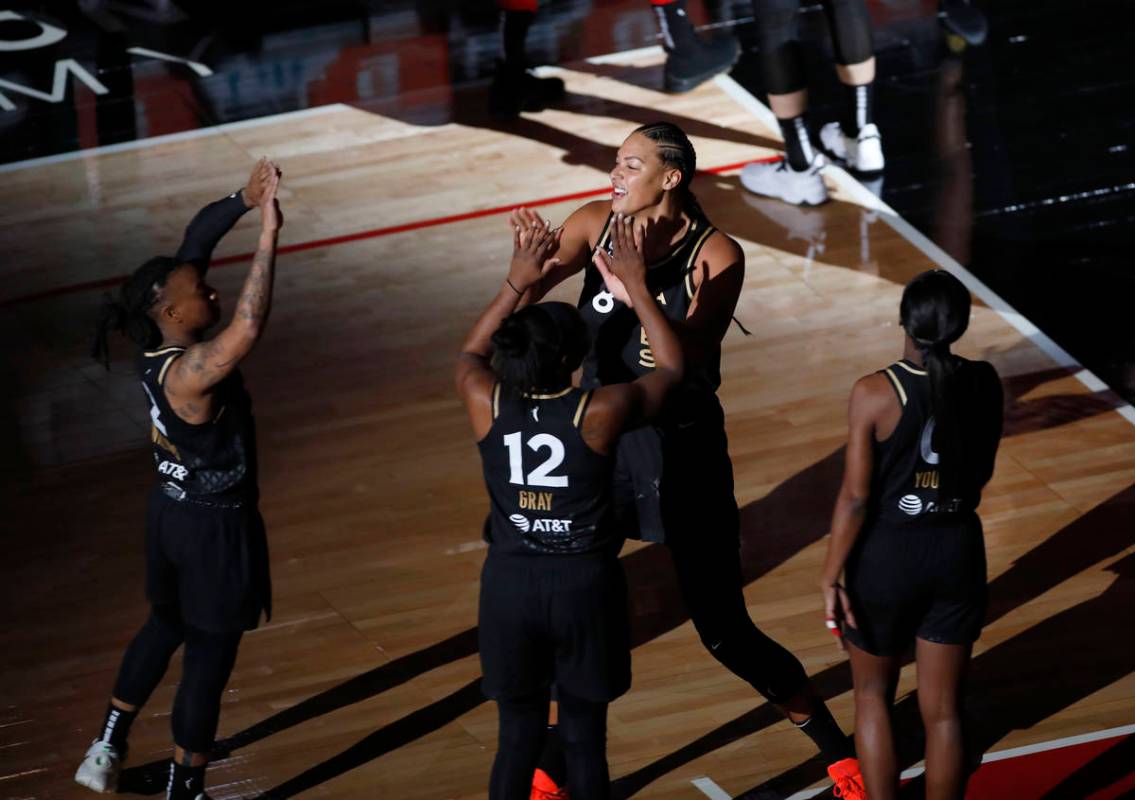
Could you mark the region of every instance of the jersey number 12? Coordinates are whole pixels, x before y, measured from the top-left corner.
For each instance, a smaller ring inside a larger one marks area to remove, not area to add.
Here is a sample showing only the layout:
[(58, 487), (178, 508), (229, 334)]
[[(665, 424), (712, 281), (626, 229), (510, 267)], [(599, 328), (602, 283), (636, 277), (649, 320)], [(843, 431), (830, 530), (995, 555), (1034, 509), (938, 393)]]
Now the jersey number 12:
[(554, 488), (568, 487), (568, 476), (550, 474), (564, 461), (565, 451), (563, 443), (556, 437), (547, 433), (538, 434), (529, 439), (527, 446), (536, 452), (545, 447), (550, 450), (550, 455), (542, 464), (528, 474), (526, 482), (523, 468), (522, 453), (522, 439), (520, 431), (503, 436), (504, 443), (509, 452), (510, 474), (509, 482), (513, 484)]

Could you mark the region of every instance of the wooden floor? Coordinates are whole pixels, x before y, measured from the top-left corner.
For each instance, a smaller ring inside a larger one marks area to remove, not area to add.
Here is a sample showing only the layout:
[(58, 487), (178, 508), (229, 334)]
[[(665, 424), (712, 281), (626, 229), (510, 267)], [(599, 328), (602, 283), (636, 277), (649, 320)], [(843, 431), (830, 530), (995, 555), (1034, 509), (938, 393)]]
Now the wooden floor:
[[(213, 797), (483, 798), (495, 745), (496, 710), (479, 695), (475, 624), (485, 500), (475, 447), (451, 388), (450, 368), (460, 337), (503, 276), (511, 246), (504, 215), (498, 213), (281, 255), (272, 326), (246, 368), (261, 432), (263, 508), (270, 530), (277, 614), (246, 639), (224, 700), (220, 734), (230, 755), (209, 771)], [(648, 56), (639, 64), (563, 70), (571, 94), (568, 108), (525, 118), (510, 128), (481, 124), (421, 128), (348, 107), (4, 173), (0, 228), (5, 247), (0, 298), (10, 299), (125, 273), (151, 254), (172, 251), (196, 208), (238, 186), (258, 155), (266, 152), (284, 165), (284, 246), (603, 188), (614, 148), (637, 123), (664, 116), (687, 127), (705, 169), (770, 155), (775, 135), (713, 82), (684, 97), (664, 96), (637, 84), (659, 66)], [(147, 612), (142, 595), (142, 507), (151, 474), (146, 410), (123, 343), (109, 375), (85, 356), (100, 293), (80, 291), (6, 305), (0, 312), (3, 351), (4, 603), (9, 621), (0, 632), (0, 796), (81, 797), (70, 776), (97, 728), (122, 650)], [(756, 623), (802, 658), (848, 731), (852, 722), (849, 671), (822, 624), (816, 578), (839, 474), (847, 392), (855, 378), (899, 356), (898, 299), (905, 280), (934, 265), (881, 215), (838, 195), (821, 209), (800, 209), (745, 196), (734, 171), (699, 177), (693, 187), (712, 220), (744, 245), (749, 271), (737, 315), (753, 335), (727, 334), (722, 391), (742, 514), (747, 604)], [(1092, 392), (990, 309), (979, 304), (961, 352), (993, 361), (1007, 382), (1007, 439), (983, 505), (992, 595), (991, 620), (977, 649), (970, 707), (985, 745), (999, 749), (1135, 722), (1135, 650), (1127, 641), (1135, 605), (1135, 430), (1109, 392)], [(611, 709), (609, 759), (621, 793), (654, 798), (699, 797), (690, 780), (707, 775), (733, 795), (769, 780), (788, 794), (821, 779), (810, 743), (704, 651), (677, 598), (665, 549), (632, 545), (623, 552), (634, 596), (634, 687)], [(135, 725), (127, 779), (140, 791), (158, 792), (178, 671), (175, 664)], [(219, 257), (253, 250), (257, 220), (251, 215), (220, 245)], [(217, 267), (212, 278), (230, 309), (245, 270), (245, 262)], [(541, 206), (557, 222), (582, 201)], [(914, 687), (908, 667), (899, 693)]]

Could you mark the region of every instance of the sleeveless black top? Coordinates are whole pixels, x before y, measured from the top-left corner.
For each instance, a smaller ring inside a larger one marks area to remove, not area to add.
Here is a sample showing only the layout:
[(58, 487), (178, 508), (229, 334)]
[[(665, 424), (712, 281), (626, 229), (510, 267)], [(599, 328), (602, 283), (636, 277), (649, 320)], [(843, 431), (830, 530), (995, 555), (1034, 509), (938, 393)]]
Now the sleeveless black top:
[(884, 441), (875, 443), (869, 519), (886, 527), (890, 527), (945, 520), (975, 511), (980, 502), (981, 491), (992, 475), (996, 451), (1000, 439), (1002, 414), (1000, 382), (991, 364), (960, 359), (955, 378), (960, 382), (959, 398), (962, 404), (961, 428), (965, 437), (965, 467), (953, 482), (948, 496), (943, 493), (939, 454), (935, 448), (935, 422), (932, 410), (929, 372), (906, 360), (898, 361), (881, 371), (889, 380), (902, 406), (901, 417), (892, 434)]
[[(583, 288), (577, 305), (586, 324), (592, 346), (583, 363), (581, 385), (586, 388), (633, 381), (655, 369), (654, 357), (642, 326), (634, 311), (607, 291), (600, 271), (590, 261), (585, 270)], [(716, 229), (701, 215), (693, 217), (686, 233), (665, 259), (647, 266), (646, 285), (656, 297), (663, 312), (670, 320), (685, 320), (692, 304), (695, 290), (694, 277), (698, 256), (703, 246)], [(701, 363), (687, 370), (679, 394), (695, 390), (710, 394), (715, 393), (720, 384), (720, 348)], [(610, 251), (610, 229), (613, 214), (608, 217), (597, 245)]]
[(491, 506), (484, 532), (492, 551), (500, 554), (563, 555), (617, 553), (621, 544), (611, 512), (612, 459), (591, 449), (582, 438), (581, 427), (593, 392), (570, 387), (553, 395), (524, 395), (498, 383), (493, 388), (493, 425), (478, 445)]
[(218, 500), (254, 500), (257, 489), (257, 475), (254, 422), (251, 411), (251, 400), (236, 369), (214, 388), (218, 411), (212, 420), (198, 424), (188, 423), (176, 415), (165, 396), (164, 383), (171, 365), (186, 352), (184, 347), (176, 346), (141, 353), (140, 362), (142, 384), (150, 407), (152, 448), (159, 481), (164, 487), (183, 494), (185, 499)]

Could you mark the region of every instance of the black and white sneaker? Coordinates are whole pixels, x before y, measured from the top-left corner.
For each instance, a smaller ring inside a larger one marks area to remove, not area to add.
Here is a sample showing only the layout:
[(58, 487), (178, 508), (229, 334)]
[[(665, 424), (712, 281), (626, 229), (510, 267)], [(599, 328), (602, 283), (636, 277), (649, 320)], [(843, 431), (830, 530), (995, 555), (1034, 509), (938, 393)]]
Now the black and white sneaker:
[(849, 137), (838, 122), (829, 122), (822, 127), (820, 133), (821, 144), (832, 157), (841, 162), (854, 172), (863, 173), (877, 173), (883, 170), (885, 163), (881, 143), (881, 136), (876, 125), (872, 123), (861, 128), (857, 137)]
[(79, 784), (100, 793), (114, 792), (117, 788), (118, 776), (125, 753), (120, 753), (114, 746), (107, 742), (95, 740), (88, 749), (74, 776), (75, 781)]
[(816, 153), (811, 164), (807, 169), (800, 171), (793, 169), (786, 160), (769, 163), (752, 163), (745, 166), (740, 174), (740, 181), (745, 188), (753, 193), (782, 200), (797, 205), (820, 205), (828, 200), (828, 191), (821, 175), (826, 162), (822, 154)]

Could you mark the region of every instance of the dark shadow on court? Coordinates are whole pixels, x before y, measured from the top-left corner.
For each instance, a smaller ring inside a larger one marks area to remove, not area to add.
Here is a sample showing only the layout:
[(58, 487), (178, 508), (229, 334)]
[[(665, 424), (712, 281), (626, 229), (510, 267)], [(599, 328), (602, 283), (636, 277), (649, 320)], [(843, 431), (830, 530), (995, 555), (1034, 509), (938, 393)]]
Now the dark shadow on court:
[[(1135, 670), (1135, 651), (1114, 631), (1131, 629), (1135, 588), (1135, 556), (1128, 556), (1108, 568), (1119, 576), (1103, 594), (1047, 619), (975, 658), (967, 691), (967, 725), (976, 735), (969, 743), (975, 759), (1014, 729), (1030, 727)], [(1133, 484), (1071, 523), (1017, 560), (1010, 569), (990, 583), (989, 624), (1090, 567), (1124, 552), (1135, 543), (1135, 530), (1129, 522), (1135, 515), (1135, 488)], [(723, 725), (662, 759), (670, 770), (762, 728), (767, 704)], [(899, 757), (904, 768), (922, 759), (923, 740), (915, 693), (895, 704), (895, 740), (904, 744)], [(824, 767), (813, 758), (750, 790), (791, 794), (823, 778)], [(811, 677), (821, 696), (830, 697), (852, 690), (850, 669), (845, 661)], [(647, 784), (637, 777), (643, 769), (619, 781), (635, 791)], [(1038, 693), (1039, 686), (1050, 687)]]
[(1128, 735), (1067, 777), (1043, 796), (1042, 800), (1067, 800), (1090, 797), (1112, 786), (1121, 780), (1130, 776), (1135, 762), (1135, 736)]

